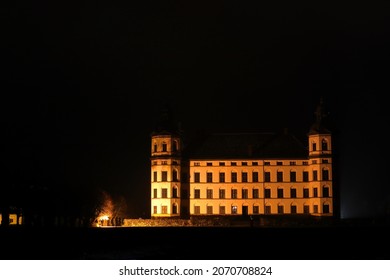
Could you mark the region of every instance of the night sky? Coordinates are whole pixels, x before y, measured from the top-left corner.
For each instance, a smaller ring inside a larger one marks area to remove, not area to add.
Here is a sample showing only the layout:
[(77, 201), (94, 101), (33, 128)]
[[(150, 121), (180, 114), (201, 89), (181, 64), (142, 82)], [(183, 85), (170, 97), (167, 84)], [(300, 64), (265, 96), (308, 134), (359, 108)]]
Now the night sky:
[(35, 1), (29, 4), (11, 3), (2, 9), (3, 27), (1, 45), (1, 128), (3, 172), (2, 188), (34, 185), (49, 188), (72, 189), (84, 194), (102, 189), (113, 196), (127, 198), (129, 216), (148, 215), (150, 210), (150, 134), (164, 104), (170, 104), (185, 133), (190, 136), (201, 130), (229, 131), (254, 130), (277, 132), (287, 127), (291, 133), (304, 140), (313, 121), (316, 107), (322, 97), (335, 134), (340, 171), (341, 217), (382, 215), (390, 212), (390, 187), (384, 158), (389, 157), (388, 139), (389, 113), (386, 97), (389, 91), (389, 22), (388, 5), (354, 2), (353, 6), (339, 3), (333, 6), (323, 2), (310, 4), (297, 2), (257, 4), (225, 1), (209, 1), (205, 3), (182, 1), (130, 1), (126, 4), (109, 1), (72, 5), (55, 1)]

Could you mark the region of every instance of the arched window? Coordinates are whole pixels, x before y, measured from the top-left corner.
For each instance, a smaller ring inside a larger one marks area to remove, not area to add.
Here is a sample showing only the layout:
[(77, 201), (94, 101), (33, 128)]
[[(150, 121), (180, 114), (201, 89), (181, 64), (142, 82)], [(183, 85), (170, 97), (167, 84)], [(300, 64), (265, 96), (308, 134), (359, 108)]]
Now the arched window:
[(178, 207), (176, 203), (175, 202), (172, 206), (172, 214), (178, 214)]
[(327, 151), (328, 149), (328, 143), (326, 139), (322, 139), (322, 149), (323, 151)]

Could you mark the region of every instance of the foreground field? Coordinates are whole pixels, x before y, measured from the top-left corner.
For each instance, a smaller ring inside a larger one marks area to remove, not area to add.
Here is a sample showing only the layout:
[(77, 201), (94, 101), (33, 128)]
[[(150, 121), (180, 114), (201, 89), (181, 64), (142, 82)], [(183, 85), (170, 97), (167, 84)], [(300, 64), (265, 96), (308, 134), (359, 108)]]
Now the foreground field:
[(0, 255), (1, 259), (45, 259), (74, 260), (87, 259), (223, 259), (341, 259), (390, 259), (390, 226), (333, 226), (329, 227), (295, 228), (225, 227), (176, 227), (94, 228), (16, 228), (0, 229), (1, 246)]

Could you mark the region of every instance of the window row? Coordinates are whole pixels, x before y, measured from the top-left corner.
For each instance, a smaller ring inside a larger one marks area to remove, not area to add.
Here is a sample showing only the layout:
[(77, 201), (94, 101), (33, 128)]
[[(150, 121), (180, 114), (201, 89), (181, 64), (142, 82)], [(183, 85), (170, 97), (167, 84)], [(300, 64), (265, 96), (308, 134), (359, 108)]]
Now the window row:
[[(201, 172), (194, 172), (194, 178), (193, 182), (196, 183), (206, 182), (207, 183), (222, 183), (229, 182), (233, 183), (240, 182), (244, 183), (251, 182), (261, 182), (258, 171), (253, 171), (250, 177), (248, 172), (241, 172), (239, 177), (237, 172), (231, 172), (228, 179), (225, 172), (218, 172), (218, 180), (215, 180), (214, 173), (210, 172), (206, 172), (205, 180), (201, 176)], [(322, 169), (322, 175), (320, 179), (317, 170), (313, 170), (311, 178), (309, 178), (309, 173), (308, 171), (302, 171), (302, 177), (298, 179), (296, 171), (290, 171), (288, 179), (285, 176), (285, 172), (279, 171), (272, 175), (270, 171), (265, 171), (263, 175), (264, 177), (264, 182), (309, 182), (309, 179), (312, 181), (316, 181), (320, 180), (325, 181), (330, 181), (330, 174), (328, 169)], [(153, 182), (168, 182), (169, 180), (174, 182), (179, 180), (179, 174), (175, 168), (171, 173), (171, 178), (168, 178), (168, 171), (161, 171), (160, 178), (157, 171), (153, 171)], [(186, 175), (182, 174), (183, 181), (186, 181)]]
[[(218, 172), (218, 180), (215, 180), (214, 173), (210, 172), (206, 172), (205, 180), (204, 182), (204, 178), (201, 178), (201, 172), (194, 172), (194, 182), (196, 183), (205, 182), (210, 183), (217, 182), (222, 183), (226, 182), (230, 182), (234, 183), (239, 181), (244, 183), (249, 182), (259, 182), (259, 172), (253, 171), (250, 177), (248, 172), (240, 172), (240, 179), (237, 172), (229, 172), (230, 176), (228, 179), (225, 172)], [(264, 182), (269, 182), (273, 181), (280, 182), (297, 182), (298, 180), (296, 171), (290, 171), (287, 179), (284, 171), (277, 171), (274, 175), (269, 171), (265, 171), (263, 175), (264, 175)], [(309, 171), (302, 171), (302, 178), (298, 178), (303, 182), (309, 182)], [(328, 181), (330, 177), (328, 169), (322, 169), (322, 180)], [(313, 169), (312, 174), (311, 181), (319, 181), (318, 171)]]
[[(236, 214), (293, 214), (319, 214), (319, 205), (312, 205), (312, 210), (310, 205), (304, 205), (302, 209), (298, 209), (297, 205), (289, 205), (289, 213), (284, 205), (275, 205), (277, 206), (266, 205), (263, 213), (260, 213), (260, 205), (253, 205), (250, 213), (249, 206), (243, 205), (240, 212), (238, 206), (233, 205), (228, 208), (226, 206), (222, 205), (215, 207), (211, 205), (207, 205), (205, 209), (201, 209), (201, 206), (195, 205), (193, 209), (193, 214), (197, 215), (206, 214), (210, 215), (214, 214), (218, 214), (222, 215), (229, 214), (235, 215)], [(330, 205), (325, 202), (322, 206), (322, 214), (330, 214)], [(230, 212), (226, 211), (230, 208)]]
[[(310, 194), (310, 188), (303, 188), (303, 193), (299, 195), (297, 193), (297, 188), (289, 188), (289, 194), (285, 194), (285, 189), (280, 188), (276, 190), (276, 193), (269, 188), (264, 189), (264, 198), (303, 198), (330, 197), (330, 188), (327, 186), (322, 186), (322, 197), (318, 188), (312, 188), (312, 193)], [(238, 194), (238, 189), (231, 189), (229, 198), (226, 194), (226, 189), (219, 189), (216, 197), (213, 189), (206, 189), (205, 197), (201, 195), (201, 189), (194, 189), (194, 198), (197, 199), (205, 198), (210, 199), (218, 198), (221, 199), (256, 199), (260, 198), (260, 189), (255, 188), (250, 191), (249, 189), (242, 189), (240, 197)], [(168, 193), (168, 188), (162, 188), (160, 198), (169, 198)], [(178, 188), (174, 187), (172, 190), (172, 194), (171, 198), (179, 198)], [(158, 189), (154, 187), (153, 192), (153, 198), (159, 198), (158, 193)], [(186, 190), (182, 190), (182, 197), (187, 199), (188, 195)]]
[[(156, 143), (153, 144), (153, 152), (168, 152), (168, 143), (166, 142), (162, 142), (161, 145), (159, 145)], [(179, 148), (178, 141), (174, 140), (171, 143), (172, 152), (175, 152), (179, 150)]]

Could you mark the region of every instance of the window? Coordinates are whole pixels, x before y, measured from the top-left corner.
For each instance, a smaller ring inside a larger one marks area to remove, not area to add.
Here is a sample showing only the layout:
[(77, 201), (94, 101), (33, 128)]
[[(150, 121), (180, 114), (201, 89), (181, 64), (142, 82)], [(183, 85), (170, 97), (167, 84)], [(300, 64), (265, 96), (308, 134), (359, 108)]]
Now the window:
[(329, 193), (329, 187), (325, 186), (323, 186), (322, 191), (322, 196), (325, 197), (329, 197), (330, 196)]
[(313, 197), (318, 197), (318, 188), (313, 188)]
[(312, 164), (317, 164), (317, 160), (312, 160)]
[(325, 169), (323, 169), (322, 172), (322, 180), (328, 181), (329, 179), (329, 170)]
[(282, 188), (281, 190), (280, 187), (277, 191), (277, 197), (279, 198), (283, 198), (284, 197), (284, 193)]
[(177, 170), (173, 170), (172, 173), (172, 181), (177, 182), (178, 180), (178, 174)]
[(297, 206), (295, 205), (291, 205), (291, 210), (290, 208), (291, 214), (296, 214), (297, 212)]
[(194, 166), (200, 166), (200, 162), (196, 162), (195, 161)]
[(237, 197), (237, 189), (232, 189), (231, 192), (231, 197), (232, 199), (236, 199)]
[(297, 196), (297, 192), (296, 188), (291, 188), (290, 191), (290, 197), (292, 198), (296, 198)]
[(212, 162), (207, 162), (206, 165), (208, 166), (212, 166)]
[(232, 214), (237, 214), (237, 208), (238, 210), (237, 206), (232, 206), (231, 211)]
[(231, 162), (231, 166), (237, 166), (237, 163), (235, 162)]
[(158, 190), (157, 189), (153, 189), (153, 198), (157, 198), (157, 192)]
[(265, 173), (264, 171), (264, 182), (270, 182), (271, 180), (271, 176), (270, 172), (266, 171)]
[(157, 171), (154, 171), (153, 174), (153, 181), (156, 182), (157, 182)]
[(308, 182), (309, 180), (309, 175), (308, 171), (303, 171), (303, 175), (302, 173), (303, 177), (303, 182)]
[(276, 165), (280, 166), (284, 164), (283, 163), (279, 161), (277, 161)]
[(163, 165), (167, 165), (167, 161), (162, 161), (161, 164)]
[(225, 189), (219, 189), (219, 198), (221, 199), (225, 199)]
[(157, 152), (157, 144), (154, 144), (153, 149), (154, 152)]
[(253, 214), (259, 214), (259, 206), (255, 205), (253, 207)]
[(172, 207), (172, 214), (177, 214), (178, 213), (177, 209), (177, 205), (175, 204), (173, 204)]
[(322, 159), (322, 163), (329, 163), (329, 160), (327, 159)]
[(194, 192), (194, 198), (199, 199), (200, 197), (200, 189), (195, 189)]
[(328, 204), (323, 204), (323, 213), (326, 214), (330, 213), (330, 209)]
[(246, 162), (242, 162), (242, 166), (247, 166), (249, 164)]
[(225, 166), (225, 162), (219, 162), (219, 166)]
[(153, 213), (156, 214), (157, 214), (157, 206), (153, 206)]
[(304, 188), (303, 191), (303, 197), (305, 198), (309, 198), (309, 189), (308, 188)]
[(167, 181), (167, 171), (162, 171), (162, 181), (165, 182)]
[(318, 205), (314, 205), (313, 208), (313, 213), (318, 213)]
[(317, 181), (318, 179), (318, 174), (317, 170), (313, 170), (313, 181)]
[(200, 213), (200, 206), (194, 206), (194, 214), (199, 215)]
[(172, 161), (172, 165), (178, 165), (178, 162), (174, 160)]
[(278, 214), (284, 214), (284, 206), (282, 205), (278, 205)]
[(168, 213), (167, 209), (168, 210), (167, 206), (162, 206), (162, 214), (167, 214)]
[(304, 214), (309, 214), (310, 213), (310, 209), (309, 205), (304, 205)]
[(213, 197), (213, 190), (211, 189), (207, 189), (207, 197), (208, 199), (212, 199)]
[(315, 151), (317, 150), (317, 146), (316, 143), (312, 143), (312, 150)]
[(236, 172), (232, 172), (231, 175), (231, 182), (237, 182), (237, 173)]
[(209, 214), (209, 215), (213, 214), (213, 206), (207, 206), (206, 210), (207, 208), (207, 214)]
[(178, 198), (178, 191), (177, 187), (174, 187), (172, 191), (172, 197), (174, 198)]
[(271, 206), (267, 205), (266, 207), (265, 205), (265, 214), (271, 214)]
[(248, 173), (246, 172), (242, 172), (242, 182), (248, 182)]
[(207, 178), (207, 183), (211, 183), (213, 180), (212, 181), (213, 177), (212, 179), (213, 175), (212, 177), (213, 174), (211, 172), (207, 172), (206, 174)]
[(259, 189), (253, 189), (252, 192), (252, 198), (259, 198)]
[(195, 183), (199, 183), (200, 181), (200, 173), (199, 172), (195, 172), (194, 175), (194, 181)]
[(264, 162), (264, 165), (268, 166), (269, 164), (270, 166), (270, 162)]
[(308, 165), (308, 162), (307, 161), (303, 161), (302, 165), (303, 164), (304, 165)]
[(253, 167), (254, 166), (258, 166), (258, 162), (252, 162)]
[(277, 182), (283, 182), (283, 172), (281, 171), (277, 171)]
[(264, 195), (265, 198), (271, 198), (271, 189), (265, 189), (264, 192), (265, 192)]
[(259, 182), (258, 176), (258, 172), (254, 171), (253, 173), (252, 171), (252, 181), (255, 182)]
[(294, 161), (290, 161), (290, 165), (296, 165), (296, 162)]
[(328, 144), (326, 140), (324, 138), (322, 141), (322, 149), (323, 151), (327, 151), (328, 149)]
[(219, 182), (224, 183), (225, 181), (225, 173), (224, 172), (220, 172), (219, 175)]
[(242, 189), (242, 197), (243, 199), (247, 199), (248, 197), (248, 189)]
[(225, 206), (219, 206), (219, 214), (224, 215), (225, 213)]
[(296, 182), (296, 172), (294, 171), (290, 171), (290, 182)]
[(162, 151), (165, 152), (167, 151), (167, 145), (168, 144), (164, 143), (162, 145)]
[(163, 188), (162, 191), (162, 198), (167, 198), (168, 196), (168, 189), (167, 188)]

